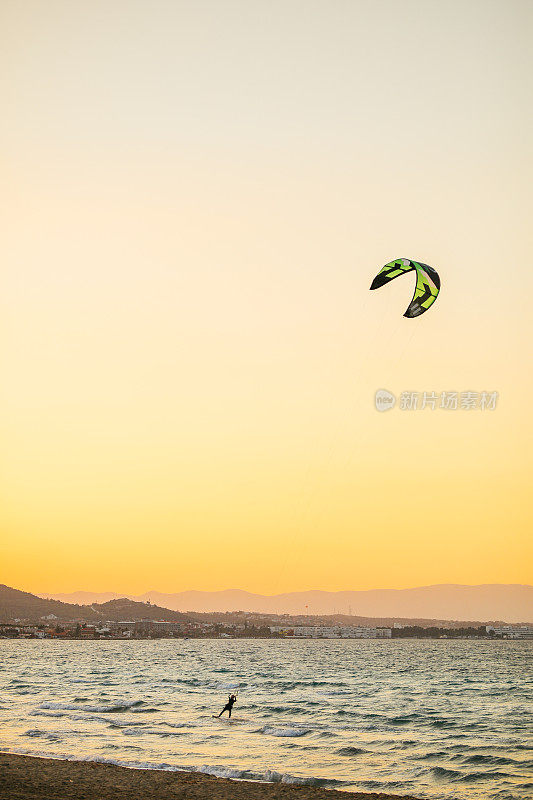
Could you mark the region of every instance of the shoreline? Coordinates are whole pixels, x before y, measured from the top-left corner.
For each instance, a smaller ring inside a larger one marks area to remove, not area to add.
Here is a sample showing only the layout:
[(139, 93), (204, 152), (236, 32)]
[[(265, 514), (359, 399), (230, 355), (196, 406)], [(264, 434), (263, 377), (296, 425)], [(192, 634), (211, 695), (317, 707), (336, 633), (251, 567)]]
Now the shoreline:
[(112, 764), (6, 753), (0, 754), (0, 800), (352, 800), (419, 800), (411, 795), (357, 792), (297, 784), (273, 783), (219, 777), (197, 772), (160, 770), (120, 766)]
[(21, 642), (31, 641), (50, 642), (83, 642), (148, 642), (171, 641), (180, 642), (189, 641), (193, 642), (210, 641), (228, 642), (239, 641), (299, 642), (407, 642), (416, 641), (439, 642), (454, 642), (458, 641), (479, 642), (477, 641), (498, 643), (505, 642), (533, 642), (533, 636), (513, 637), (455, 636), (414, 636), (368, 637), (287, 636), (273, 636), (269, 637), (249, 636), (229, 636), (225, 637), (213, 636), (193, 636), (189, 637), (175, 636), (164, 636), (98, 637), (46, 636), (23, 635), (17, 636), (0, 635), (0, 641)]

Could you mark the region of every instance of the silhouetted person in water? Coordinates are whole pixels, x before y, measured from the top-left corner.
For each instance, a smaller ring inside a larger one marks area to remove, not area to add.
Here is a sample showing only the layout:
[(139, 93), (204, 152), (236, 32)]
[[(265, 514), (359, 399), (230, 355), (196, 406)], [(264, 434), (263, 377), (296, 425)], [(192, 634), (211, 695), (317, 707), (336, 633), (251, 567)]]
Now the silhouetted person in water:
[(229, 715), (228, 718), (231, 718), (231, 715), (233, 706), (237, 699), (236, 695), (232, 694), (230, 694), (228, 700), (228, 702), (218, 716), (219, 717), (227, 710)]

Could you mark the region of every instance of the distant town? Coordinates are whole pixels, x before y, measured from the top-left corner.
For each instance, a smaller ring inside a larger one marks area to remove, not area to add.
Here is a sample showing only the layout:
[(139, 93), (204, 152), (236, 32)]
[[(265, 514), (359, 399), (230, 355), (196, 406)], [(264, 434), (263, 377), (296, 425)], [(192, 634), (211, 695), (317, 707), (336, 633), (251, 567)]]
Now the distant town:
[(409, 626), (396, 623), (393, 627), (345, 626), (307, 624), (295, 626), (279, 625), (258, 626), (252, 623), (225, 625), (218, 623), (182, 622), (171, 622), (163, 620), (129, 620), (116, 622), (110, 621), (97, 625), (73, 621), (59, 623), (52, 613), (37, 623), (23, 623), (16, 618), (12, 623), (0, 625), (0, 639), (67, 639), (90, 640), (187, 639), (226, 639), (249, 638), (274, 639), (388, 639), (422, 638), (455, 639), (463, 638), (488, 639), (533, 639), (533, 626), (484, 626), (473, 628), (452, 628)]

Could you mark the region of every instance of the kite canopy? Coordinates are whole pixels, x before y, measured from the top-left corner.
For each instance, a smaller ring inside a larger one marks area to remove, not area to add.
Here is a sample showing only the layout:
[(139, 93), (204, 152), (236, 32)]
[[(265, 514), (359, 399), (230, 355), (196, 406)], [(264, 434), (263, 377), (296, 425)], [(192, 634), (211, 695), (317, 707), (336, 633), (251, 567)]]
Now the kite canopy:
[(403, 316), (410, 318), (419, 316), (429, 309), (436, 299), (440, 290), (440, 278), (436, 270), (424, 263), (402, 258), (390, 262), (385, 265), (374, 279), (370, 288), (372, 290), (379, 288), (400, 275), (415, 270), (417, 275), (415, 291), (412, 300)]

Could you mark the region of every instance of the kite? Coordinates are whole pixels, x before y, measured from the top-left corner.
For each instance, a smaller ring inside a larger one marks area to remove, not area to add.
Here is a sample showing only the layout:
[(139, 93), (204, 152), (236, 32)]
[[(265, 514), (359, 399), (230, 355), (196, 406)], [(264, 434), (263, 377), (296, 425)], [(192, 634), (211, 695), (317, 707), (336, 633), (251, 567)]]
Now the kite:
[(436, 299), (440, 290), (440, 278), (436, 270), (424, 263), (402, 258), (387, 263), (375, 277), (370, 288), (372, 290), (377, 289), (402, 274), (415, 270), (417, 277), (414, 295), (404, 315), (407, 319), (419, 316), (429, 309)]

